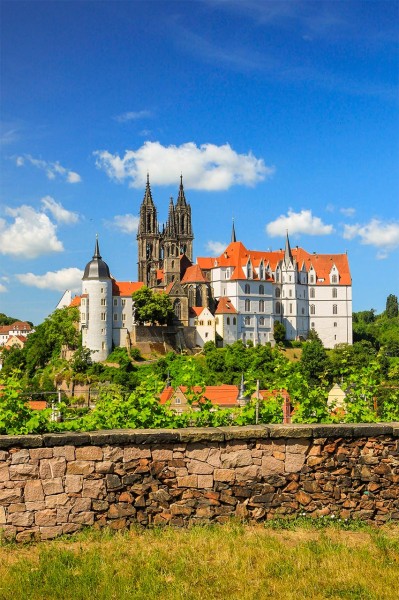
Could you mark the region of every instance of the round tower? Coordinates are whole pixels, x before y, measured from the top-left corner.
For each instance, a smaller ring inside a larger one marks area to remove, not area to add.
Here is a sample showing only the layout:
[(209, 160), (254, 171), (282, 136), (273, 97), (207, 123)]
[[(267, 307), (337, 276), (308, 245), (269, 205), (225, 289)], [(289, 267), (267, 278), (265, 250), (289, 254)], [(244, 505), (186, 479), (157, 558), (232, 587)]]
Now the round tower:
[(108, 265), (102, 259), (99, 249), (98, 237), (96, 237), (95, 248), (93, 258), (85, 267), (82, 283), (81, 317), (82, 337), (82, 342), (83, 346), (93, 351), (92, 356), (93, 362), (99, 362), (105, 360), (112, 350), (112, 281)]

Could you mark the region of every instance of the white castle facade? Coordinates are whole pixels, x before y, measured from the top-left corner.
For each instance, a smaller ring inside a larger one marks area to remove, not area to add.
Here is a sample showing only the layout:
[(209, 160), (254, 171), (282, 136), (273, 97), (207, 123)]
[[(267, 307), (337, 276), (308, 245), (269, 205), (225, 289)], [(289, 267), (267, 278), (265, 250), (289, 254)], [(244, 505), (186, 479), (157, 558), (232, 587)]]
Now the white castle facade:
[[(200, 348), (206, 341), (214, 341), (220, 346), (239, 340), (256, 344), (274, 343), (273, 331), (276, 320), (285, 326), (287, 340), (306, 339), (311, 329), (317, 332), (325, 347), (331, 348), (340, 343), (352, 343), (352, 285), (347, 254), (311, 254), (298, 247), (291, 249), (288, 232), (284, 250), (272, 251), (249, 251), (236, 237), (233, 225), (231, 242), (219, 257), (198, 257), (196, 264), (192, 263), (192, 243), (194, 238), (191, 223), (191, 208), (185, 197), (182, 180), (176, 205), (170, 202), (168, 220), (165, 226), (160, 230), (148, 180), (141, 208), (138, 238), (139, 248), (139, 274), (154, 291), (162, 291), (169, 295), (176, 315), (175, 324), (180, 327), (191, 326), (196, 328), (196, 343)], [(115, 346), (124, 346), (130, 333), (135, 326), (132, 293), (144, 286), (143, 282), (118, 282), (110, 276), (109, 266), (102, 260), (97, 239), (93, 258), (86, 266), (82, 282), (82, 295), (74, 298), (70, 305), (79, 306), (83, 345), (93, 351), (93, 361), (104, 361)]]

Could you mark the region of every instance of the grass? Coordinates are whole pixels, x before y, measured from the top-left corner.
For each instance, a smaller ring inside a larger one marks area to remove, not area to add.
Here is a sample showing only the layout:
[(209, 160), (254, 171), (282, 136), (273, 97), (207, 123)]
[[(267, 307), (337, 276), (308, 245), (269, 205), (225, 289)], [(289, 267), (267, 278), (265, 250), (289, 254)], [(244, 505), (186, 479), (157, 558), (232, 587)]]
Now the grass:
[(382, 530), (363, 528), (348, 531), (336, 526), (321, 528), (299, 525), (283, 529), (275, 522), (274, 527), (248, 526), (233, 522), (224, 526), (198, 526), (183, 530), (170, 529), (132, 530), (123, 534), (90, 530), (68, 538), (28, 545), (4, 544), (0, 547), (0, 600), (84, 600), (94, 597), (98, 600), (113, 599), (148, 600), (223, 600), (228, 598), (234, 600), (311, 600), (316, 599), (397, 600), (399, 587), (399, 528), (395, 526)]

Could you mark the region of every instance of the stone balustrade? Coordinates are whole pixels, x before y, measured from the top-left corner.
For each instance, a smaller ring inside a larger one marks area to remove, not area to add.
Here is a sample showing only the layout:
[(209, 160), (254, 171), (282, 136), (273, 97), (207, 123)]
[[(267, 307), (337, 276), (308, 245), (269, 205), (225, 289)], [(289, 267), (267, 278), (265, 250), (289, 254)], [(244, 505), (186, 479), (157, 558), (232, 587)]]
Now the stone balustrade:
[(239, 427), (193, 428), (174, 430), (115, 430), (94, 432), (16, 436), (0, 436), (0, 527), (5, 537), (15, 537), (18, 541), (53, 538), (89, 526), (123, 529), (137, 523), (143, 526), (171, 524), (177, 526), (201, 522), (224, 522), (233, 517), (250, 521), (256, 521), (305, 513), (311, 516), (348, 519), (356, 518), (380, 524), (390, 520), (399, 520), (399, 423), (360, 425), (266, 425)]

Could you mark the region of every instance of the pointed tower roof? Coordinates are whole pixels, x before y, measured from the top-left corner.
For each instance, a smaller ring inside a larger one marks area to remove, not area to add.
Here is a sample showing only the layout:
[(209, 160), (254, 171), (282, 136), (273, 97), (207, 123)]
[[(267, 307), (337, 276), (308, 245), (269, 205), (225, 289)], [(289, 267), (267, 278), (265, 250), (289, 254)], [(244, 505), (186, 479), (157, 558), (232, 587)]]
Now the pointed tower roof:
[(175, 209), (173, 201), (173, 197), (171, 196), (170, 198), (168, 214), (168, 219), (166, 224), (165, 231), (166, 237), (172, 238), (176, 237), (175, 214)]
[(96, 239), (94, 252), (92, 260), (87, 264), (84, 271), (83, 280), (88, 279), (97, 279), (110, 278), (110, 273), (108, 265), (103, 261), (100, 252), (99, 248), (98, 235), (96, 235)]
[(183, 177), (181, 173), (180, 179), (180, 183), (178, 196), (176, 204), (176, 207), (181, 206), (187, 206), (183, 184)]
[(290, 245), (288, 233), (288, 231), (287, 229), (286, 236), (286, 241), (284, 255), (284, 261), (287, 266), (290, 262), (293, 263), (293, 258)]
[(234, 218), (233, 217), (232, 226), (231, 243), (236, 242), (236, 235), (234, 222)]
[(144, 196), (142, 204), (146, 205), (150, 205), (154, 206), (149, 179), (149, 174), (147, 171), (147, 176), (146, 187)]

